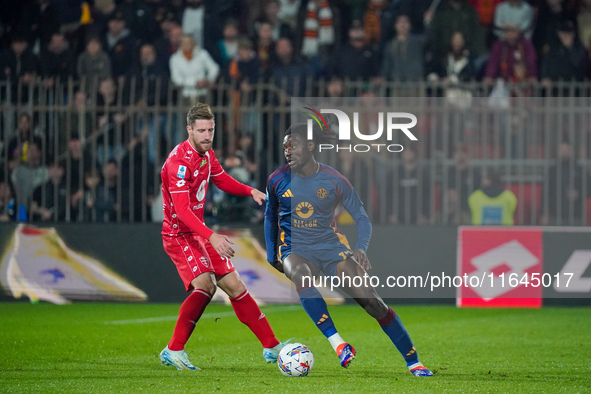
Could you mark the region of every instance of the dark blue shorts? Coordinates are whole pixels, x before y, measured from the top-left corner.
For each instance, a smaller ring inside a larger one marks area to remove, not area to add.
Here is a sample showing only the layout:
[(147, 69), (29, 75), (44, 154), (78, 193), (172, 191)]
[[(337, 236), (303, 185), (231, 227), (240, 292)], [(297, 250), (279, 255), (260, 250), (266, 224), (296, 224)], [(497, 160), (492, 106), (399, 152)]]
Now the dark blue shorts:
[(279, 246), (278, 256), (282, 264), (286, 257), (293, 253), (305, 259), (320, 271), (324, 272), (327, 276), (337, 276), (337, 264), (353, 255), (353, 253), (345, 236), (336, 232), (327, 240), (321, 242), (304, 245), (297, 245), (293, 248), (287, 244), (283, 244)]

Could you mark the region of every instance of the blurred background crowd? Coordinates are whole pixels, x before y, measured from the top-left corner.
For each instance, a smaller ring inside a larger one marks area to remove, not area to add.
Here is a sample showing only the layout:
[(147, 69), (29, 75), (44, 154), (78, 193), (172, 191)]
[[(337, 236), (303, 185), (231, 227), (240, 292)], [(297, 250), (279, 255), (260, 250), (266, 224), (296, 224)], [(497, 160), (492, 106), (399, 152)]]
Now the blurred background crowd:
[[(591, 76), (591, 0), (116, 0), (27, 0), (3, 3), (0, 13), (0, 221), (157, 221), (161, 216), (158, 170), (169, 151), (186, 137), (184, 116), (190, 104), (199, 99), (213, 105), (217, 121), (216, 151), (227, 171), (238, 179), (264, 189), (267, 175), (281, 163), (280, 135), (290, 125), (290, 97), (354, 97), (372, 100), (387, 97), (423, 98), (412, 105), (421, 120), (420, 143), (397, 155), (340, 155), (333, 164), (351, 178), (375, 222), (388, 224), (546, 224), (591, 225), (588, 149), (591, 120), (588, 80)], [(215, 221), (261, 220), (261, 212), (244, 199), (227, 196), (213, 188), (208, 198), (208, 212)], [(492, 198), (502, 210), (489, 210), (483, 215), (475, 215), (474, 205)], [(364, 128), (376, 126), (368, 116)], [(389, 104), (375, 101), (374, 109)]]

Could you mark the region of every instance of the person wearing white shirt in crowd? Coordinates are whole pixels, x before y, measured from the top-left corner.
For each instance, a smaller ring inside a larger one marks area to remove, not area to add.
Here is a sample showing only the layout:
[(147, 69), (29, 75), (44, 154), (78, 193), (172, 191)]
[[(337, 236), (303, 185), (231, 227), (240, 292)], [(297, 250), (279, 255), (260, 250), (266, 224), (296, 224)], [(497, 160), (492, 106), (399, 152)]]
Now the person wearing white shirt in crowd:
[(194, 37), (190, 35), (183, 35), (179, 50), (171, 56), (169, 66), (170, 66), (171, 78), (174, 84), (183, 88), (183, 96), (192, 99), (206, 95), (208, 90), (215, 82), (219, 74), (220, 68), (207, 51), (197, 46)]

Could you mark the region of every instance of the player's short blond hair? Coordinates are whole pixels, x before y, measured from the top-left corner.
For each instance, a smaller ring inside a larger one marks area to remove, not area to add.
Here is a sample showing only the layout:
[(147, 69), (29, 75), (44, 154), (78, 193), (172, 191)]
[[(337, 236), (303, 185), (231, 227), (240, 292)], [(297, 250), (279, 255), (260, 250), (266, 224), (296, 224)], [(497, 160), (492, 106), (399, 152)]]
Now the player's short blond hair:
[(188, 111), (187, 118), (187, 125), (190, 126), (197, 120), (205, 119), (208, 120), (214, 120), (214, 115), (209, 105), (204, 103), (197, 103)]

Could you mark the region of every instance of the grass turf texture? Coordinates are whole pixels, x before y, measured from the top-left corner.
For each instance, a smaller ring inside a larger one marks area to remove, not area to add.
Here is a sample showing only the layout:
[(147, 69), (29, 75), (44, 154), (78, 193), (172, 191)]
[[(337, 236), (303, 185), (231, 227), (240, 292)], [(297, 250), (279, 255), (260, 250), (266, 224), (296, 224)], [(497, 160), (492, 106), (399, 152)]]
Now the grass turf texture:
[[(357, 357), (349, 369), (342, 369), (333, 350), (299, 306), (275, 306), (263, 307), (278, 337), (283, 340), (290, 338), (308, 345), (315, 355), (315, 365), (310, 375), (303, 378), (285, 378), (274, 364), (264, 364), (259, 342), (234, 316), (231, 307), (210, 304), (186, 348), (194, 364), (203, 371), (181, 371), (159, 364), (158, 355), (170, 337), (179, 305), (145, 304), (111, 304), (79, 303), (63, 306), (45, 304), (1, 303), (0, 308), (0, 341), (2, 348), (0, 362), (0, 392), (61, 392), (214, 391), (313, 392), (374, 391), (430, 392), (446, 390), (510, 392), (515, 391), (591, 391), (591, 308), (546, 308), (534, 310), (504, 309), (458, 309), (448, 306), (405, 306), (396, 308), (417, 346), (422, 362), (438, 374), (432, 378), (416, 378), (410, 375), (399, 354), (375, 321), (356, 306), (332, 306), (330, 310), (339, 332), (358, 349)], [(149, 319), (142, 322), (130, 322), (134, 319)], [(125, 319), (127, 324), (111, 324)]]

